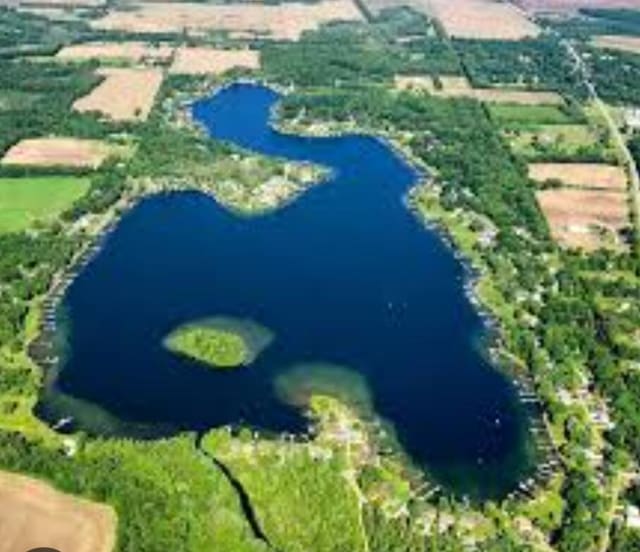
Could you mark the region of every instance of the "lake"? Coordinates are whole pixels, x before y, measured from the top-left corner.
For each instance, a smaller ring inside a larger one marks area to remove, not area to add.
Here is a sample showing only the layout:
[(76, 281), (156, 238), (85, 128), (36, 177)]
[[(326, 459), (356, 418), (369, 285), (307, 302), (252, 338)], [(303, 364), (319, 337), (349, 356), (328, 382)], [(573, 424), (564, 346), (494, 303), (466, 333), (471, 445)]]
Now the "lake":
[[(215, 138), (269, 155), (318, 163), (333, 170), (332, 178), (308, 190), (292, 203), (273, 213), (249, 218), (236, 216), (203, 194), (191, 191), (148, 197), (123, 217), (100, 251), (69, 287), (59, 312), (59, 325), (67, 343), (58, 376), (38, 406), (39, 415), (51, 421), (74, 415), (76, 426), (94, 432), (139, 435), (205, 429), (227, 424), (244, 424), (266, 431), (304, 432), (308, 424), (301, 410), (283, 399), (282, 389), (329, 388), (356, 397), (386, 421), (410, 459), (452, 490), (480, 497), (500, 496), (512, 488), (528, 468), (527, 420), (512, 384), (489, 363), (482, 344), (486, 329), (464, 292), (465, 269), (435, 231), (426, 229), (405, 204), (406, 192), (417, 182), (418, 173), (381, 141), (370, 137), (308, 138), (280, 134), (269, 126), (269, 114), (279, 95), (265, 87), (238, 83), (194, 104), (193, 116)], [(213, 317), (251, 320), (273, 331), (274, 341), (251, 366), (225, 372), (209, 369), (163, 349), (162, 338), (182, 323)]]

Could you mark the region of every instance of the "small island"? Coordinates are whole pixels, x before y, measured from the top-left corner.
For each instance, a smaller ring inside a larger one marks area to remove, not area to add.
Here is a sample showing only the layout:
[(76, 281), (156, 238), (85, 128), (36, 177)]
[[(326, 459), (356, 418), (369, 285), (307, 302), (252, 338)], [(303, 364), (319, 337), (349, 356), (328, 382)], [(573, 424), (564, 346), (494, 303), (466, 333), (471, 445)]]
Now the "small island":
[(273, 340), (273, 335), (269, 330), (250, 320), (241, 320), (229, 318), (218, 317), (192, 322), (180, 326), (168, 334), (163, 341), (165, 348), (177, 354), (190, 358), (208, 366), (221, 369), (231, 369), (252, 364), (257, 357)]

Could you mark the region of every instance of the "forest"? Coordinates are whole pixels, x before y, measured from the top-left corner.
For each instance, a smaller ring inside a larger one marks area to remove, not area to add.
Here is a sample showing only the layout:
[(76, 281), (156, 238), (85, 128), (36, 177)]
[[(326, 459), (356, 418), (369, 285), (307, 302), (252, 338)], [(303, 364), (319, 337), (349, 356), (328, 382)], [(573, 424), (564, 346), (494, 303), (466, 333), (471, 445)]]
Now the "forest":
[[(281, 83), (312, 87), (378, 84), (391, 81), (396, 74), (459, 74), (460, 66), (451, 46), (438, 33), (437, 28), (415, 12), (404, 9), (386, 10), (370, 24), (356, 23), (338, 23), (326, 26), (317, 31), (306, 33), (300, 42), (268, 44), (262, 50), (263, 73), (269, 78)], [(420, 27), (420, 32), (416, 32), (416, 27)]]
[(495, 40), (482, 41), (478, 40), (455, 40), (453, 44), (473, 84), (478, 87), (502, 85), (516, 85), (535, 90), (554, 90), (568, 97), (585, 98), (586, 92), (563, 48), (555, 38), (545, 37), (534, 39), (527, 39), (516, 42)]
[(559, 32), (564, 36), (583, 40), (587, 40), (594, 35), (640, 35), (640, 18), (637, 11), (628, 9), (607, 9), (595, 8), (582, 8), (576, 16), (565, 18), (544, 18), (544, 24)]

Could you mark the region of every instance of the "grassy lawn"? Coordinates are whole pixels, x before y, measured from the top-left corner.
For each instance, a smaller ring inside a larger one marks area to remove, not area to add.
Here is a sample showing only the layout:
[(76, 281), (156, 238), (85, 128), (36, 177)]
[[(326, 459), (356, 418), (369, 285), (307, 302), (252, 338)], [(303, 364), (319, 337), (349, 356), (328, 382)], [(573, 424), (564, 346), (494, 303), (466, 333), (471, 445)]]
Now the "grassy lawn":
[(89, 179), (76, 177), (27, 177), (23, 178), (0, 178), (0, 233), (18, 231), (26, 229), (37, 221), (50, 220), (56, 217), (86, 192), (89, 186)]
[(531, 106), (525, 105), (507, 104), (487, 106), (492, 117), (499, 126), (517, 127), (529, 125), (552, 124), (558, 124), (563, 125), (575, 122), (571, 115), (558, 106), (544, 105)]

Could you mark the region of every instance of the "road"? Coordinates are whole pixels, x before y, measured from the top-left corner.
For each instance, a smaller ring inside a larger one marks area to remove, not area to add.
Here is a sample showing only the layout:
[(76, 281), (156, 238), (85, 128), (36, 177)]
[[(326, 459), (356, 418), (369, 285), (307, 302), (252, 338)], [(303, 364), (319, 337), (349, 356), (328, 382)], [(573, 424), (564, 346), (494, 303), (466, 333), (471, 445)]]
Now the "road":
[(621, 160), (626, 168), (629, 177), (630, 185), (629, 189), (631, 202), (631, 209), (634, 216), (636, 240), (640, 238), (640, 179), (636, 162), (630, 152), (625, 139), (617, 125), (613, 119), (606, 105), (599, 96), (596, 88), (591, 79), (589, 70), (573, 44), (568, 39), (561, 39), (560, 42), (566, 49), (569, 55), (574, 61), (576, 66), (576, 70), (580, 72), (583, 81), (593, 102), (605, 121), (609, 129), (614, 142), (620, 153)]

